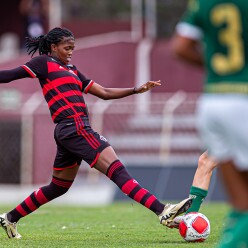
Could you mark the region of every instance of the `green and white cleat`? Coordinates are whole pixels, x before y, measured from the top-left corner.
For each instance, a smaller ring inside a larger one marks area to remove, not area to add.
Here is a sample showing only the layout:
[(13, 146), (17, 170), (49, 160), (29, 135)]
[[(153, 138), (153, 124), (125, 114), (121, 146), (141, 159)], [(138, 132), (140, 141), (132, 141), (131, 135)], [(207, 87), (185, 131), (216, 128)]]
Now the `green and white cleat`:
[(21, 239), (22, 236), (17, 232), (17, 228), (16, 223), (12, 223), (7, 220), (7, 216), (6, 213), (4, 213), (0, 215), (0, 225), (4, 230), (9, 238), (20, 239)]
[(181, 214), (185, 213), (188, 210), (192, 203), (192, 199), (190, 198), (188, 198), (182, 201), (177, 204), (169, 204), (171, 203), (166, 204), (162, 213), (158, 216), (161, 224), (165, 226), (170, 227), (170, 225), (174, 218)]

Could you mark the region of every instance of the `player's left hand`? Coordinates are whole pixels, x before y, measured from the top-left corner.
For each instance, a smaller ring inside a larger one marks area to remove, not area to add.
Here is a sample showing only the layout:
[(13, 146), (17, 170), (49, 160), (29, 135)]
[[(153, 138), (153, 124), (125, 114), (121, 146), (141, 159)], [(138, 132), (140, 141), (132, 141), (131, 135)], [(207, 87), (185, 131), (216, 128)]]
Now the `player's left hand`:
[(135, 89), (135, 93), (143, 93), (148, 91), (157, 86), (161, 86), (161, 81), (159, 80), (157, 81), (149, 81), (146, 83), (136, 88)]

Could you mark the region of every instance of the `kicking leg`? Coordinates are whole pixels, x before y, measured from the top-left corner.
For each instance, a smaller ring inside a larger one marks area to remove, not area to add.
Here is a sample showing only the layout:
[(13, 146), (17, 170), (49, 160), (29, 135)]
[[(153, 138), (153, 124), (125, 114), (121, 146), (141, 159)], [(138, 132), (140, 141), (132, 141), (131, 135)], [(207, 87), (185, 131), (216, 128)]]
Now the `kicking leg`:
[(123, 165), (118, 159), (112, 147), (108, 147), (102, 151), (96, 164), (95, 163), (95, 168), (103, 173), (108, 177), (121, 189), (123, 193), (127, 195), (134, 200), (154, 212), (159, 217), (161, 224), (166, 225), (176, 216), (180, 214), (185, 212), (189, 207), (192, 201), (190, 198), (186, 199), (178, 204), (173, 205), (169, 204), (164, 205), (152, 194), (141, 186), (139, 184), (135, 179), (130, 176), (126, 169)]

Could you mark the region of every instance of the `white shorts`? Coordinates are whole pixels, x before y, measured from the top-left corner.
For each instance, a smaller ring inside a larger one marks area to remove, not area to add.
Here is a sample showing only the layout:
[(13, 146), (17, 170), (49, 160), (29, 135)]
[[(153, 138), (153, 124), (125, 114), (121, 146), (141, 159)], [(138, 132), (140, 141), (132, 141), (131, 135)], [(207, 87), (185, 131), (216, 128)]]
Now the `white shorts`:
[(218, 162), (225, 162), (232, 159), (239, 170), (248, 170), (248, 95), (232, 94), (204, 94), (199, 100), (197, 110), (197, 125), (200, 136), (210, 155), (212, 155)]

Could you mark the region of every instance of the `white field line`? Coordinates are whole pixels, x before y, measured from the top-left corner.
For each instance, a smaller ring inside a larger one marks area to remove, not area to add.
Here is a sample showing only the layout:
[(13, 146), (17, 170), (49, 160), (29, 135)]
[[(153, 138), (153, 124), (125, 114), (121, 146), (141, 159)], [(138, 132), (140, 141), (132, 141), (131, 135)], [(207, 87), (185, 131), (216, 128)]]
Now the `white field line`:
[[(136, 51), (135, 60), (136, 58), (135, 64), (136, 68), (135, 69), (135, 86), (139, 86), (145, 83), (150, 80), (152, 80), (151, 77), (151, 63), (150, 58), (151, 52), (153, 45), (153, 41), (150, 39), (144, 39), (140, 41)], [(141, 115), (145, 115), (149, 113), (150, 99), (150, 91), (143, 94), (137, 94), (136, 97), (136, 114)]]

